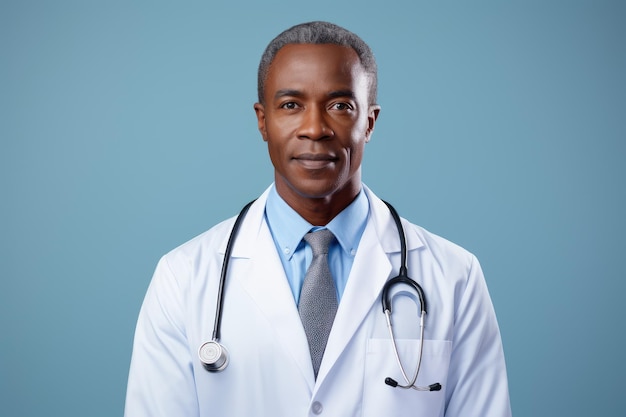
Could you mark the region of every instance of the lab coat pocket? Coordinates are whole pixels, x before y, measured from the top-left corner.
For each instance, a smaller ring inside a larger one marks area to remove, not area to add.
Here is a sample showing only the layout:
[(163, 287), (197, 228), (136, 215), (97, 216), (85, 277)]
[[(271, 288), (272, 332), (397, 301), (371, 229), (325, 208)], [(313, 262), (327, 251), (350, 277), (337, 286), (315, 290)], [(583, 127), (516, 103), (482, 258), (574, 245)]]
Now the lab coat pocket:
[[(363, 401), (363, 417), (396, 416), (443, 416), (444, 408), (445, 391), (451, 353), (451, 342), (444, 340), (424, 340), (423, 355), (419, 376), (415, 385), (420, 386), (426, 386), (436, 383), (441, 384), (443, 388), (439, 391), (419, 391), (412, 389), (395, 388), (385, 384), (385, 378), (390, 377), (394, 379), (401, 385), (407, 385), (398, 365), (391, 340), (387, 339), (369, 339), (367, 347)], [(408, 378), (412, 380), (419, 358), (420, 341), (413, 339), (396, 339), (398, 352)]]

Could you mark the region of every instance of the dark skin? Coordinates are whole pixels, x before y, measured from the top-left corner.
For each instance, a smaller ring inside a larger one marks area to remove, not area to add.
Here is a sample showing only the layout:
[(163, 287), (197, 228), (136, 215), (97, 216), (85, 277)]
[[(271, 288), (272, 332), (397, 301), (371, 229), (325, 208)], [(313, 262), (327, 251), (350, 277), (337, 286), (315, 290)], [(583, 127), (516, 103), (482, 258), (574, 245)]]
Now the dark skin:
[(271, 161), (275, 170), (275, 181), (277, 192), (291, 207), (310, 223), (317, 226), (324, 226), (355, 199), (361, 188), (361, 165), (365, 144), (369, 141), (381, 106), (368, 103), (369, 77), (363, 68), (355, 51), (350, 48), (331, 44), (291, 44), (282, 48), (276, 55), (269, 69), (265, 84), (263, 102), (254, 104), (260, 134), (267, 143)]

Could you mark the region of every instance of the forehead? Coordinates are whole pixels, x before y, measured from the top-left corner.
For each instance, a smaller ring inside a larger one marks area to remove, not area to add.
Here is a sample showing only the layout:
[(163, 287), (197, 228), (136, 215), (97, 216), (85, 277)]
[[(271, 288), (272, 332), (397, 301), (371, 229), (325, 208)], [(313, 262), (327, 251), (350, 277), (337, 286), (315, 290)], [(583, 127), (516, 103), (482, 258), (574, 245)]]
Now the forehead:
[(278, 89), (308, 89), (349, 88), (355, 90), (362, 89), (367, 90), (367, 75), (356, 52), (351, 48), (333, 44), (289, 44), (279, 50), (269, 68), (265, 85), (266, 98), (270, 98)]

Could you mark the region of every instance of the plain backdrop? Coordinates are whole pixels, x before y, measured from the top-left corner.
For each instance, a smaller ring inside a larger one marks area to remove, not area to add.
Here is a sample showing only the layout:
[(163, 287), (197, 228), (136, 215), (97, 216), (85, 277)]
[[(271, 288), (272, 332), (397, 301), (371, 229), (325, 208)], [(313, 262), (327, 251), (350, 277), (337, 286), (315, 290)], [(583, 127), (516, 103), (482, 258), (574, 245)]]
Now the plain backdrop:
[(383, 108), (364, 160), (364, 181), (382, 197), (394, 203), (404, 217), (473, 251), (482, 263), (500, 324), (507, 361), (513, 412), (517, 416), (623, 416), (624, 334), (625, 253), (626, 167), (626, 4), (620, 1), (444, 1), (264, 2), (17, 1), (0, 0), (0, 416), (108, 417), (122, 414), (135, 320), (158, 257), (235, 213), (270, 184), (273, 173), (254, 115), (257, 63), (266, 44), (283, 29), (306, 20), (330, 20), (358, 33), (372, 46), (379, 63), (379, 102)]

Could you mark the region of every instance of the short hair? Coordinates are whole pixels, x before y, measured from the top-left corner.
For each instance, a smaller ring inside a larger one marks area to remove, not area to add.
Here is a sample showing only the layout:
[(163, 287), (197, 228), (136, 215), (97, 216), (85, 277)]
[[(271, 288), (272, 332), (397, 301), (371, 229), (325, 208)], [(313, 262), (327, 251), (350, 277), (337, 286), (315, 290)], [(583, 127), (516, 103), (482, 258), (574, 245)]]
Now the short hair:
[(272, 40), (266, 48), (261, 58), (258, 70), (258, 99), (261, 104), (264, 100), (264, 87), (270, 66), (279, 50), (288, 44), (333, 44), (350, 48), (355, 51), (366, 73), (370, 77), (368, 96), (369, 104), (375, 104), (377, 95), (377, 66), (375, 58), (370, 48), (358, 35), (332, 23), (321, 21), (314, 21), (294, 26), (284, 31)]

